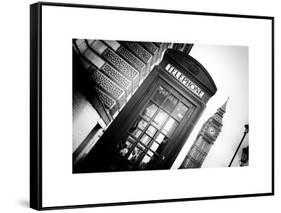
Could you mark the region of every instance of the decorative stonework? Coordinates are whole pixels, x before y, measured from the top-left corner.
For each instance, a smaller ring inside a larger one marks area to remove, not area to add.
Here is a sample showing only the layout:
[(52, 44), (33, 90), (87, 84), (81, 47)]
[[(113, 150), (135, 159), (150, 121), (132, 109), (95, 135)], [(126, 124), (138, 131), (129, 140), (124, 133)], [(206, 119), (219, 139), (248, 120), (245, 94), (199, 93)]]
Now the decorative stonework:
[(129, 65), (119, 56), (114, 52), (108, 49), (104, 52), (103, 57), (108, 61), (121, 72), (129, 79), (132, 80), (138, 77), (138, 72)]
[(110, 79), (98, 70), (94, 70), (92, 76), (92, 77), (97, 84), (113, 97), (116, 99), (120, 106), (121, 107), (124, 103), (125, 105), (125, 92), (117, 85)]
[(131, 93), (131, 84), (129, 80), (127, 79), (117, 71), (111, 66), (109, 64), (105, 63), (104, 66), (103, 65), (101, 69), (106, 75), (110, 76), (113, 81), (120, 86), (129, 93)]
[(114, 107), (114, 104), (116, 104), (116, 101), (110, 97), (100, 89), (97, 87), (94, 88), (98, 91), (97, 92), (98, 96), (101, 101), (105, 106), (108, 109), (110, 109)]
[(202, 127), (194, 143), (190, 149), (183, 162), (180, 168), (200, 168), (202, 165), (211, 147), (214, 143), (221, 131), (222, 127), (222, 120), (223, 116), (226, 111), (226, 106), (228, 99), (217, 111), (214, 115), (207, 120)]
[(126, 46), (131, 51), (140, 59), (144, 62), (146, 63), (150, 62), (149, 61), (152, 57), (152, 55), (147, 51), (139, 44), (135, 42), (122, 42), (122, 44)]
[(140, 44), (148, 50), (151, 54), (155, 54), (157, 52), (158, 48), (156, 45), (151, 42), (140, 42)]
[(97, 87), (95, 87), (95, 88), (97, 92), (98, 97), (103, 105), (104, 105), (107, 110), (109, 110), (110, 115), (112, 116), (117, 112), (118, 108), (115, 100), (108, 96), (107, 94)]
[[(136, 90), (155, 64), (158, 64), (162, 58), (164, 52), (170, 44), (163, 43), (143, 42), (131, 42), (129, 41), (121, 42), (114, 40), (101, 40), (79, 39), (75, 39), (73, 43), (74, 48), (81, 59), (85, 68), (86, 74), (90, 74), (94, 81), (93, 86), (98, 88), (96, 93), (99, 94), (99, 100), (106, 108), (111, 108), (111, 116), (112, 112), (116, 113), (126, 102)], [(101, 104), (98, 106), (94, 105), (95, 109), (99, 111)], [(107, 109), (104, 112), (109, 110)]]
[(142, 73), (145, 67), (145, 64), (141, 61), (134, 55), (132, 53), (122, 46), (118, 49), (118, 51), (117, 52), (129, 63), (133, 66), (139, 71)]

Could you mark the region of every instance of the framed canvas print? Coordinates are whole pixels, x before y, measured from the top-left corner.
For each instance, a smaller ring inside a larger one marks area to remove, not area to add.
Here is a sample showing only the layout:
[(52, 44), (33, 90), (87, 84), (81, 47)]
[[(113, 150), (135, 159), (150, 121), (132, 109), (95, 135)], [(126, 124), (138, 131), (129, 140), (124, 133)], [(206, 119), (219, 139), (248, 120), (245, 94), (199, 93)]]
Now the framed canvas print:
[(30, 6), (30, 183), (30, 206), (36, 210), (182, 201), (273, 195), (274, 191), (274, 18), (263, 16), (163, 10), (39, 2)]

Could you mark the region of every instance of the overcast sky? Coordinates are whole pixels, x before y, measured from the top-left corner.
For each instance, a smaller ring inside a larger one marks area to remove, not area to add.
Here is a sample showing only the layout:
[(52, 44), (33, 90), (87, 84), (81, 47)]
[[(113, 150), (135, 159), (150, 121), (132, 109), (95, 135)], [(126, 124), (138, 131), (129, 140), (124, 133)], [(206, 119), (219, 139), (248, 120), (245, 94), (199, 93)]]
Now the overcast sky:
[[(205, 45), (197, 45), (195, 44), (191, 50), (190, 55), (200, 62), (207, 70), (212, 77), (217, 87), (217, 92), (209, 101), (206, 108), (191, 134), (174, 163), (172, 168), (178, 168), (183, 160), (189, 149), (195, 140), (198, 133), (205, 121), (215, 113), (220, 106), (224, 104), (228, 97), (230, 98), (227, 105), (226, 112), (224, 115), (222, 131), (210, 151), (202, 166), (203, 167), (224, 167), (228, 165), (243, 135), (244, 129), (244, 125), (248, 123), (248, 47), (242, 46)], [(241, 152), (239, 152), (237, 157), (232, 166), (238, 165)], [(249, 135), (247, 136), (244, 141), (241, 147), (244, 147), (248, 142)]]

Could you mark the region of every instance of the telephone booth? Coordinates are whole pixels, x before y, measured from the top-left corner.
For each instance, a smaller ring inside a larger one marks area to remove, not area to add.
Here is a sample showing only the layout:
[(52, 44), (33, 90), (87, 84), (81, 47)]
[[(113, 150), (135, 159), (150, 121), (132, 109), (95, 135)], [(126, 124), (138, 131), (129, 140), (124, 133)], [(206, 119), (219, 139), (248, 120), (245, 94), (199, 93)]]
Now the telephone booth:
[(169, 169), (172, 165), (201, 115), (205, 108), (208, 101), (217, 91), (215, 83), (204, 67), (196, 60), (183, 52), (173, 49), (168, 49), (165, 53), (163, 59), (159, 65), (154, 67), (148, 76), (129, 101), (123, 108), (117, 117), (108, 128), (97, 143), (88, 154), (80, 168), (80, 172), (102, 172), (161, 169)]

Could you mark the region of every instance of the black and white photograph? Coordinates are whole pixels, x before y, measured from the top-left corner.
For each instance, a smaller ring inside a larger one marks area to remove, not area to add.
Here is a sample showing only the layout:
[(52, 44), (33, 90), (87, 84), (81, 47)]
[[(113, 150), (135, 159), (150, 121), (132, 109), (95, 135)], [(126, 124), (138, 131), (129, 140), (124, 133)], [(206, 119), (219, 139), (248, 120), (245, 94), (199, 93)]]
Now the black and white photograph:
[(110, 172), (181, 169), (189, 169), (227, 167), (240, 167), (249, 165), (249, 120), (248, 115), (249, 105), (248, 46), (198, 44), (194, 43), (159, 42), (89, 39), (72, 39), (73, 59), (73, 91), (72, 132), (73, 148), (72, 153), (73, 173)]
[(104, 206), (185, 201), (272, 195), (274, 181), (273, 94), (273, 17), (188, 11), (166, 10), (143, 8), (109, 7), (101, 5), (52, 4), (39, 2), (31, 6), (31, 29), (30, 45), (31, 51), (30, 90), (31, 100), (30, 193), (31, 207), (35, 209), (49, 209)]
[(163, 1), (157, 0), (26, 0), (3, 1), (0, 8), (1, 24), (1, 150), (0, 213), (33, 213), (37, 211), (72, 213), (191, 213), (279, 212), (281, 197), (280, 171), (281, 130), (281, 90), (280, 53), (281, 23), (280, 2), (271, 0), (263, 1), (235, 0), (190, 1), (182, 0)]

